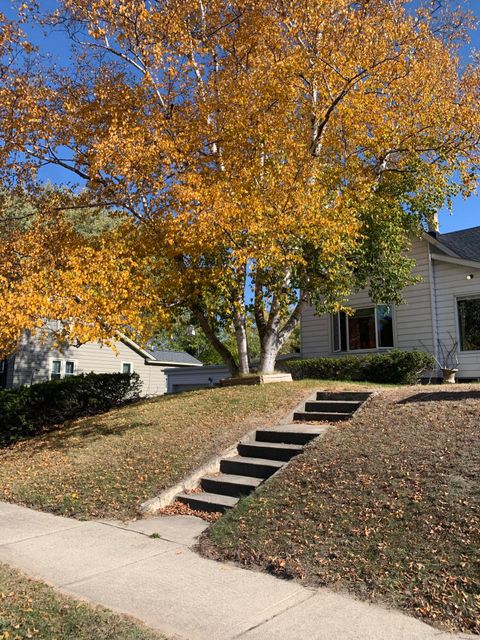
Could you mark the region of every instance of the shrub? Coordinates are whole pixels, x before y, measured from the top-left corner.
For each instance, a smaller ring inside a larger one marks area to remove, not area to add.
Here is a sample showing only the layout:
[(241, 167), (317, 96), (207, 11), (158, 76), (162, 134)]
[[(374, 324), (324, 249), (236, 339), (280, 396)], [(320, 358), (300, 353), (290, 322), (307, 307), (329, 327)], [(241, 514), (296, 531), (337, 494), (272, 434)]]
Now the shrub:
[(397, 384), (412, 384), (417, 381), (423, 371), (433, 368), (435, 363), (433, 356), (420, 351), (412, 351), (393, 350), (383, 353), (360, 355), (353, 355), (323, 358), (286, 360), (277, 365), (281, 370), (291, 373), (293, 378), (297, 380), (308, 378), (319, 379), (329, 379), (351, 381), (364, 381)]
[(97, 414), (108, 410), (115, 406), (138, 399), (141, 387), (138, 374), (101, 374), (89, 373), (13, 389), (0, 390), (0, 446), (5, 446), (23, 438), (35, 435), (50, 427), (78, 417)]

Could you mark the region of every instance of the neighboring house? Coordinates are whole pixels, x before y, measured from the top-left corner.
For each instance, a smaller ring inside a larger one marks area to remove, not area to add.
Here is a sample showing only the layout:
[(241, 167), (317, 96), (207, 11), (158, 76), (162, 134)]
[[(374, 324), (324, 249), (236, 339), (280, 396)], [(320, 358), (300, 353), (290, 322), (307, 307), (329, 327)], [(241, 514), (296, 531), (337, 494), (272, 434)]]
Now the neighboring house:
[(208, 387), (212, 387), (218, 383), (223, 379), (231, 377), (228, 368), (224, 365), (205, 365), (201, 368), (185, 367), (179, 367), (173, 368), (168, 370), (167, 393), (174, 393)]
[(118, 372), (138, 374), (142, 383), (142, 396), (160, 395), (167, 392), (168, 384), (167, 377), (169, 369), (185, 367), (196, 369), (202, 366), (202, 362), (185, 352), (144, 349), (125, 336), (121, 336), (115, 343), (115, 351), (108, 347), (92, 342), (77, 347), (68, 345), (60, 349), (55, 346), (53, 338), (46, 333), (42, 340), (39, 335), (32, 336), (27, 330), (22, 336), (15, 354), (0, 363), (0, 387), (17, 387), (53, 379), (58, 379), (83, 373), (113, 373)]
[(348, 305), (356, 310), (353, 316), (342, 314), (316, 316), (314, 308), (309, 307), (304, 311), (301, 321), (301, 356), (305, 358), (379, 352), (393, 348), (428, 351), (442, 361), (442, 351), (448, 351), (457, 341), (458, 379), (480, 379), (480, 226), (470, 229), (444, 234), (431, 231), (414, 241), (409, 256), (417, 262), (414, 272), (422, 277), (421, 281), (405, 289), (403, 293), (405, 303), (401, 305), (374, 305), (365, 290), (351, 296)]

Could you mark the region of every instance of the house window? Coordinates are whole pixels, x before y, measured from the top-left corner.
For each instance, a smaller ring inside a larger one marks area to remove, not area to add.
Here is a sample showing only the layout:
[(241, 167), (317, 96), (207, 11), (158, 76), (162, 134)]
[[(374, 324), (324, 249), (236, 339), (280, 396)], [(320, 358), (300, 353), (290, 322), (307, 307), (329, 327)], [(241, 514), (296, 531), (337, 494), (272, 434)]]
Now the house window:
[(52, 360), (51, 363), (51, 374), (50, 376), (52, 380), (61, 378), (61, 360)]
[(476, 297), (457, 300), (460, 340), (460, 351), (480, 351), (480, 296)]
[(75, 361), (66, 361), (65, 366), (65, 377), (73, 376), (76, 374), (76, 370)]
[(386, 347), (394, 347), (393, 330), (393, 317), (391, 305), (377, 305), (376, 310), (377, 336), (377, 345), (379, 348)]
[(3, 360), (1, 361), (0, 362), (0, 375), (4, 373), (6, 369), (6, 362), (7, 361)]
[(123, 363), (122, 364), (122, 373), (125, 374), (131, 374), (133, 371), (133, 366), (131, 363), (127, 363), (125, 362)]
[(393, 322), (391, 305), (379, 305), (356, 309), (353, 315), (349, 316), (345, 313), (341, 312), (333, 316), (333, 350), (337, 352), (375, 349), (393, 347)]

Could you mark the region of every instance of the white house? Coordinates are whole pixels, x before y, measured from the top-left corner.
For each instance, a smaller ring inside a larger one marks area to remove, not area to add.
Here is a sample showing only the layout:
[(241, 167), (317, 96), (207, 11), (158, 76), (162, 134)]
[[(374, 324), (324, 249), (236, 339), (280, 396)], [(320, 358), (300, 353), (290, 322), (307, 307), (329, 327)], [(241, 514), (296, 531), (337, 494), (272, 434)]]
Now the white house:
[(22, 335), (16, 352), (10, 357), (0, 363), (0, 388), (16, 387), (90, 372), (101, 373), (137, 373), (142, 383), (141, 393), (144, 397), (167, 393), (168, 385), (167, 375), (170, 370), (180, 370), (185, 367), (194, 370), (202, 367), (202, 363), (191, 355), (183, 351), (151, 350), (144, 349), (125, 336), (120, 336), (115, 343), (115, 350), (91, 341), (80, 346), (64, 345), (60, 350), (52, 337), (44, 333), (43, 340), (39, 335), (33, 336), (26, 330)]
[(356, 311), (351, 317), (343, 314), (317, 316), (313, 307), (306, 308), (301, 319), (301, 357), (308, 358), (379, 352), (393, 348), (408, 350), (423, 350), (434, 354), (442, 363), (442, 352), (448, 352), (457, 342), (456, 357), (458, 361), (458, 378), (465, 380), (480, 380), (480, 226), (445, 234), (430, 231), (413, 242), (410, 255), (416, 262), (415, 273), (421, 276), (422, 280), (404, 290), (405, 303), (401, 305), (374, 305), (365, 291), (360, 291), (351, 296), (348, 304)]

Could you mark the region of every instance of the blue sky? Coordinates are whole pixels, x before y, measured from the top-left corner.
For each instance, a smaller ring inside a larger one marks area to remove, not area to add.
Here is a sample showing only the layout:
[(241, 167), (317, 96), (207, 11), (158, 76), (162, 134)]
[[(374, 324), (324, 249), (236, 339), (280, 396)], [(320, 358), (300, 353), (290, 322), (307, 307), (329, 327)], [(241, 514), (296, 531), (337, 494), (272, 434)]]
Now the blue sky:
[[(440, 232), (448, 232), (480, 225), (480, 195), (474, 195), (465, 200), (461, 197), (455, 198), (452, 215), (446, 210), (439, 212)], [(40, 32), (30, 34), (35, 43), (60, 61), (65, 62), (65, 58), (68, 53), (69, 44), (60, 32), (54, 37), (50, 34), (47, 40)], [(56, 182), (67, 181), (69, 177), (65, 175), (66, 172), (59, 168), (51, 167), (44, 171), (44, 178)], [(471, 50), (480, 50), (480, 30), (472, 34), (472, 40), (470, 48), (465, 49), (464, 53), (466, 60)], [(476, 0), (467, 0), (467, 4), (474, 13), (480, 18), (480, 3)], [(57, 4), (56, 0), (39, 0), (40, 7), (46, 10), (53, 9)], [(15, 18), (16, 13), (13, 8), (3, 7), (2, 11), (10, 17)], [(14, 7), (18, 0), (7, 0)]]

